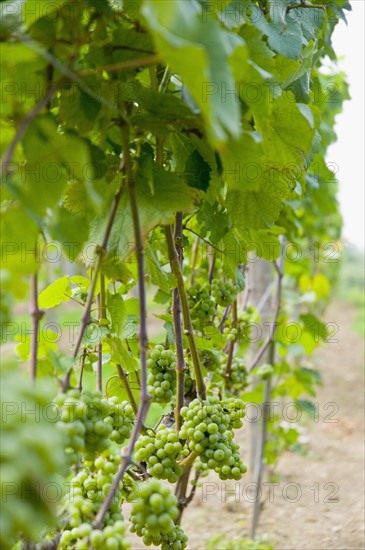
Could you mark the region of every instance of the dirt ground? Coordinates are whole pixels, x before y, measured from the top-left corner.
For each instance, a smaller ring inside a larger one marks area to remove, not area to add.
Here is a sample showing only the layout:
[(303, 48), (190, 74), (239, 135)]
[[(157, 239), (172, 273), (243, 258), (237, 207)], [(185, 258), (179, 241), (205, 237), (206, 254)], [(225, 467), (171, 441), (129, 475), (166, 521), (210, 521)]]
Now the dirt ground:
[[(276, 550), (361, 550), (365, 548), (364, 529), (364, 381), (363, 360), (364, 340), (351, 329), (357, 313), (352, 305), (336, 303), (327, 312), (326, 321), (336, 322), (339, 327), (337, 335), (338, 342), (325, 344), (314, 353), (313, 364), (323, 375), (324, 385), (319, 389), (317, 397), (319, 416), (317, 423), (312, 419), (305, 423), (302, 438), (309, 446), (305, 456), (287, 452), (281, 457), (277, 469), (280, 478), (277, 486), (263, 484), (262, 491), (263, 508), (260, 518), (257, 534), (270, 542)], [(253, 505), (249, 502), (254, 497), (249, 488), (250, 477), (248, 473), (244, 479), (239, 482), (224, 483), (211, 476), (197, 492), (195, 499), (185, 513), (183, 523), (189, 535), (189, 550), (204, 550), (206, 541), (214, 534), (223, 533), (240, 538), (248, 535)], [(243, 457), (249, 456), (248, 450), (242, 450)], [(243, 429), (248, 432), (249, 428), (246, 424)]]

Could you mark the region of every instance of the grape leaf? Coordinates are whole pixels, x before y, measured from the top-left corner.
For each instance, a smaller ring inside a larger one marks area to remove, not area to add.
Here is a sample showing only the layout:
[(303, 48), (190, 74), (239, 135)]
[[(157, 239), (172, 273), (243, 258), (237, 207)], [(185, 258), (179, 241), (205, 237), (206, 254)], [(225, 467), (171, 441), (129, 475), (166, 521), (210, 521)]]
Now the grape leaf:
[(71, 291), (69, 283), (69, 280), (67, 276), (63, 276), (52, 283), (43, 290), (39, 295), (38, 300), (38, 304), (41, 309), (49, 309), (69, 300), (70, 299)]
[(117, 336), (121, 338), (124, 332), (124, 327), (127, 317), (126, 307), (123, 299), (120, 294), (112, 294), (107, 290), (106, 299), (106, 305), (111, 318), (112, 324), (112, 330)]

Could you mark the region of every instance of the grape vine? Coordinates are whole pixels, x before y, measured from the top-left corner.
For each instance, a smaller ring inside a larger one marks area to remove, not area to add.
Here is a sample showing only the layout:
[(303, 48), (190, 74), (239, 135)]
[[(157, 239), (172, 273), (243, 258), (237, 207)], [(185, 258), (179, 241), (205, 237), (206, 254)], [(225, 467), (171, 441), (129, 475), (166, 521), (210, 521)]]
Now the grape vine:
[[(2, 120), (2, 282), (1, 331), (3, 343), (16, 343), (16, 364), (12, 347), (4, 368), (5, 400), (13, 403), (3, 427), (5, 445), (1, 455), (5, 481), (28, 488), (62, 479), (67, 488), (55, 504), (42, 495), (38, 499), (16, 490), (5, 503), (1, 545), (3, 549), (128, 550), (136, 537), (163, 550), (185, 550), (189, 538), (182, 525), (184, 508), (192, 501), (204, 476), (238, 481), (246, 474), (249, 458), (240, 444), (247, 401), (255, 398), (260, 404), (276, 390), (280, 398), (313, 396), (320, 376), (313, 368), (299, 366), (284, 329), (286, 323), (297, 323), (302, 333), (298, 344), (303, 360), (327, 334), (320, 317), (336, 273), (327, 271), (323, 243), (339, 240), (341, 225), (336, 199), (337, 183), (324, 155), (334, 138), (334, 120), (349, 92), (342, 74), (321, 69), (325, 54), (334, 60), (331, 33), (350, 6), (347, 0), (302, 2), (298, 0), (278, 0), (277, 11), (269, 0), (228, 4), (219, 8), (197, 0), (142, 0), (138, 2), (44, 1), (35, 12), (33, 2), (26, 0), (13, 11), (8, 1), (2, 2), (3, 89), (9, 91)], [(270, 466), (291, 443), (280, 440), (279, 417), (265, 418), (257, 439), (256, 470), (261, 480), (264, 462)], [(30, 323), (22, 334), (15, 302), (30, 299)], [(20, 417), (22, 401), (42, 409), (39, 422)], [(259, 259), (272, 283), (260, 289), (252, 265)], [(297, 244), (304, 255), (298, 263), (283, 250), (288, 245)], [(326, 85), (335, 83), (336, 101), (328, 101)], [(263, 331), (265, 307), (271, 301), (268, 332)], [(312, 258), (313, 243), (318, 243), (320, 252)], [(313, 323), (318, 327), (318, 338), (311, 337)], [(254, 513), (254, 537), (260, 507)], [(248, 88), (258, 91), (254, 101)]]

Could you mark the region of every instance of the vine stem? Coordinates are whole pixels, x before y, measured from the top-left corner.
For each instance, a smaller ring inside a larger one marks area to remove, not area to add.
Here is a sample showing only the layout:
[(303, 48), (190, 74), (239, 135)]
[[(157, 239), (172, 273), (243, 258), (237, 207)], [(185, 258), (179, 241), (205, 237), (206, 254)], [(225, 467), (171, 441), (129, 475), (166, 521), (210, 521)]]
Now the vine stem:
[(118, 375), (125, 389), (129, 400), (135, 414), (136, 416), (138, 412), (138, 407), (136, 402), (132, 391), (128, 380), (128, 377), (124, 370), (120, 364), (116, 364), (116, 367)]
[(192, 286), (194, 285), (195, 273), (196, 266), (199, 250), (199, 240), (198, 238), (193, 241), (192, 252), (191, 270), (190, 285)]
[[(90, 324), (90, 314), (95, 292), (97, 282), (103, 257), (106, 251), (115, 218), (123, 190), (123, 186), (121, 185), (114, 198), (113, 204), (110, 213), (102, 244), (98, 252), (98, 256), (92, 277), (85, 307), (84, 312), (81, 318), (81, 325), (80, 330), (73, 354), (73, 358), (76, 359), (81, 346), (83, 336), (87, 326)], [(66, 374), (62, 383), (62, 388), (64, 392), (70, 387), (70, 379), (73, 368), (72, 366)], [(119, 167), (119, 171), (124, 171), (124, 156)]]
[(30, 355), (30, 376), (33, 381), (37, 378), (37, 357), (39, 338), (39, 325), (40, 321), (44, 314), (44, 311), (40, 310), (38, 304), (38, 274), (34, 273), (31, 277), (30, 292), (30, 313), (32, 325), (32, 331)]
[(187, 337), (195, 374), (197, 391), (198, 397), (203, 400), (206, 398), (206, 390), (201, 368), (191, 320), (186, 289), (178, 254), (175, 244), (171, 226), (165, 226), (165, 233), (170, 264), (172, 273), (176, 279), (179, 296), (181, 304), (184, 328), (184, 332)]
[(82, 78), (83, 77), (91, 76), (104, 71), (109, 72), (118, 71), (135, 68), (150, 66), (155, 65), (160, 62), (160, 57), (156, 54), (145, 56), (145, 57), (112, 64), (96, 67), (92, 69), (86, 69), (78, 72), (77, 76)]
[(138, 269), (139, 304), (140, 322), (140, 333), (139, 340), (141, 372), (140, 381), (140, 403), (137, 414), (135, 423), (128, 446), (121, 462), (120, 467), (108, 494), (105, 499), (93, 523), (94, 528), (99, 528), (113, 499), (126, 470), (131, 463), (133, 451), (141, 429), (142, 428), (150, 406), (150, 397), (147, 391), (147, 357), (148, 343), (146, 313), (146, 297), (144, 277), (145, 271), (145, 263), (144, 258), (145, 254), (139, 215), (136, 193), (136, 188), (131, 157), (129, 148), (130, 142), (130, 134), (128, 126), (122, 127), (122, 137), (124, 164), (125, 173), (127, 180), (130, 203), (133, 221)]
[[(102, 319), (106, 317), (105, 294), (105, 276), (100, 272), (100, 292), (97, 298), (98, 314), (99, 324)], [(102, 393), (102, 342), (99, 342), (97, 346), (97, 351), (98, 359), (97, 364), (96, 389)]]
[(84, 348), (84, 351), (81, 357), (80, 372), (79, 380), (77, 388), (80, 393), (82, 390), (83, 376), (84, 370), (84, 366), (87, 354), (87, 350), (88, 349)]
[[(121, 186), (115, 196), (105, 232), (103, 241), (101, 246), (101, 250), (99, 250), (98, 257), (91, 282), (87, 300), (85, 307), (84, 313), (81, 320), (81, 328), (77, 342), (75, 347), (73, 355), (75, 359), (79, 351), (83, 335), (87, 325), (90, 323), (90, 313), (94, 297), (94, 294), (98, 278), (103, 257), (106, 251), (118, 207), (122, 193), (123, 187)], [(121, 165), (121, 169), (123, 169), (123, 165)]]
[(274, 339), (277, 327), (277, 323), (281, 307), (282, 289), (282, 282), (283, 274), (281, 266), (277, 262), (273, 262), (275, 268), (277, 273), (277, 286), (273, 325), (272, 330), (270, 330), (264, 343), (261, 347), (257, 352), (253, 359), (249, 368), (249, 371), (252, 371), (254, 367), (256, 367), (260, 360), (271, 343)]
[[(175, 522), (176, 526), (181, 524), (182, 517), (184, 510), (190, 501), (188, 503), (188, 499), (186, 495), (187, 490), (192, 466), (188, 466), (185, 470), (180, 478), (179, 478), (176, 486), (175, 495), (177, 497), (179, 514)], [(193, 494), (191, 498), (193, 498)]]
[[(225, 372), (225, 377), (228, 378), (230, 377), (232, 366), (233, 357), (236, 338), (232, 341), (229, 341), (227, 362)], [(237, 299), (233, 302), (232, 307), (232, 321), (233, 329), (237, 327), (238, 314), (237, 316)]]
[(183, 229), (190, 232), (196, 236), (201, 240), (218, 252), (221, 254), (225, 253), (209, 241), (200, 235), (192, 229), (184, 225)]
[(208, 279), (210, 284), (212, 283), (214, 276), (215, 267), (216, 259), (216, 254), (214, 253), (211, 261), (211, 265), (210, 266)]
[[(181, 318), (181, 305), (178, 288), (173, 288), (173, 300), (172, 307), (173, 323), (176, 351), (177, 362), (176, 363), (176, 374), (177, 378), (176, 393), (175, 424), (176, 432), (179, 433), (182, 423), (182, 418), (180, 412), (184, 404), (185, 374), (186, 367), (185, 362), (184, 355)], [(177, 212), (175, 222), (175, 232), (174, 236), (176, 249), (179, 259), (180, 267), (182, 263), (182, 212)]]

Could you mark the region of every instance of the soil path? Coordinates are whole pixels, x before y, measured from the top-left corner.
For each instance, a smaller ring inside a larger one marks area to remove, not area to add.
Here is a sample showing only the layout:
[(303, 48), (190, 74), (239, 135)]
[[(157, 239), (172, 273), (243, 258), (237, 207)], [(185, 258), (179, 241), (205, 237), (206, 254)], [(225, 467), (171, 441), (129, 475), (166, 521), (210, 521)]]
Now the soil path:
[[(336, 336), (339, 342), (325, 344), (314, 353), (313, 364), (323, 375), (324, 385), (319, 389), (317, 397), (319, 416), (318, 421), (310, 420), (304, 427), (303, 438), (308, 444), (308, 451), (304, 456), (288, 452), (281, 457), (277, 469), (280, 479), (277, 486), (264, 485), (262, 495), (264, 502), (257, 534), (268, 538), (276, 550), (361, 550), (365, 548), (364, 523), (364, 340), (351, 329), (357, 312), (350, 304), (335, 303), (326, 313), (326, 320), (337, 323), (339, 330)], [(209, 477), (198, 491), (194, 500), (185, 513), (183, 523), (189, 535), (189, 550), (204, 549), (207, 540), (214, 534), (221, 533), (240, 538), (248, 535), (252, 510), (252, 494), (248, 489), (249, 478), (235, 486), (234, 482), (224, 484), (214, 477)], [(249, 457), (248, 451), (243, 450), (243, 457)], [(229, 488), (238, 493), (228, 494)], [(247, 424), (244, 428), (248, 433)]]

